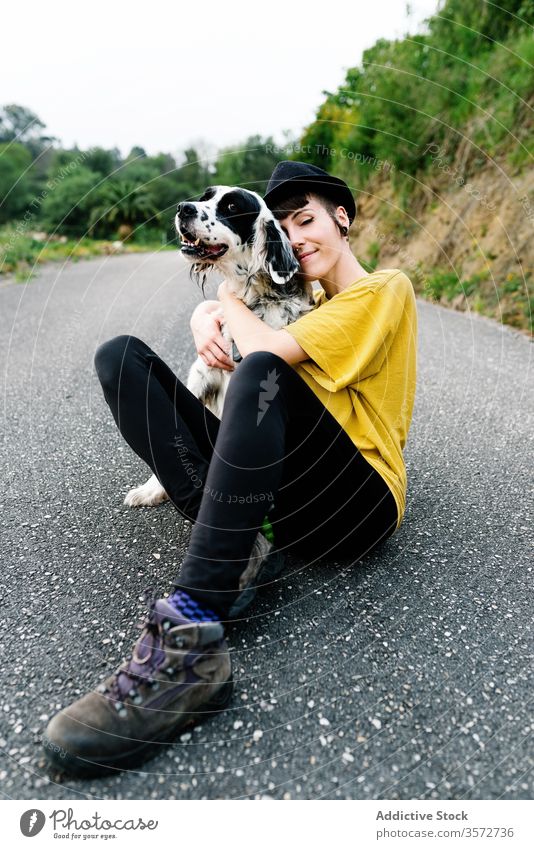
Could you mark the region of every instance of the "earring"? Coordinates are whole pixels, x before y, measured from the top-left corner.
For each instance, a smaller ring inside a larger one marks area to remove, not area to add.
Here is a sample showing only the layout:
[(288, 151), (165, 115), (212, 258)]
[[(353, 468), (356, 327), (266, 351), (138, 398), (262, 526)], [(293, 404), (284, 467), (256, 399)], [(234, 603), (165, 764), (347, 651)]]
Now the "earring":
[(345, 238), (348, 234), (348, 227), (344, 225), (342, 227), (342, 233)]

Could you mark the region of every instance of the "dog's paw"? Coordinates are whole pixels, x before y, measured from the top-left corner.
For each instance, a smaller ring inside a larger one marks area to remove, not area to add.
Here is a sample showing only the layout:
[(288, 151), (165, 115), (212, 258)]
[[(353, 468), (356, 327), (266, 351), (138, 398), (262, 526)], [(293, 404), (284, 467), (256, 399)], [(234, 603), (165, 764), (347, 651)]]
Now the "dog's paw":
[(124, 500), (124, 504), (131, 507), (146, 506), (154, 506), (169, 500), (169, 496), (155, 475), (151, 475), (153, 476), (144, 484), (138, 487), (131, 489), (127, 494)]

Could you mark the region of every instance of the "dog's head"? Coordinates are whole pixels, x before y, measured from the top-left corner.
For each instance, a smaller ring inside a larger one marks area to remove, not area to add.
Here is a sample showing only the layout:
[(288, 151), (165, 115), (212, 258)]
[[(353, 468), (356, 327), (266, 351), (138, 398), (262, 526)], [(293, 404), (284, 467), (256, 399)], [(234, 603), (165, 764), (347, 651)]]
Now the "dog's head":
[(201, 273), (215, 266), (224, 274), (235, 274), (236, 268), (249, 278), (261, 272), (269, 275), (274, 283), (282, 285), (290, 281), (299, 268), (290, 243), (272, 214), (260, 196), (254, 192), (237, 187), (219, 186), (209, 186), (198, 202), (185, 202), (178, 205), (175, 221), (176, 230), (181, 239), (181, 252), (193, 265), (193, 271)]

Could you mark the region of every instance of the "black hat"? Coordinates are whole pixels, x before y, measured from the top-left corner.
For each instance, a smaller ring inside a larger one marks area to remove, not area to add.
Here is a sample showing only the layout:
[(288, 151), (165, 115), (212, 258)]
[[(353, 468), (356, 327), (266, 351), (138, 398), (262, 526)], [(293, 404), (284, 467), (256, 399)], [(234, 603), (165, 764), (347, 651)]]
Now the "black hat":
[(327, 197), (346, 209), (351, 225), (356, 216), (356, 205), (348, 185), (342, 180), (329, 174), (319, 167), (299, 161), (283, 161), (277, 164), (270, 178), (264, 198), (266, 205), (272, 210), (276, 208), (276, 204), (299, 192), (311, 192)]

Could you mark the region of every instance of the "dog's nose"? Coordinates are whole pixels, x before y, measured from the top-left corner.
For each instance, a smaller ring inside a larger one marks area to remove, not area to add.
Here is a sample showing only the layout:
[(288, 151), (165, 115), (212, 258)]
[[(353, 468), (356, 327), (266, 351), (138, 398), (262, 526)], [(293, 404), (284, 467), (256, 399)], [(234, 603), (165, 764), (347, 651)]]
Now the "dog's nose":
[(180, 203), (177, 207), (177, 213), (180, 218), (190, 218), (195, 216), (197, 211), (196, 206), (192, 203)]

